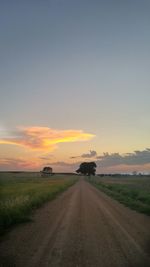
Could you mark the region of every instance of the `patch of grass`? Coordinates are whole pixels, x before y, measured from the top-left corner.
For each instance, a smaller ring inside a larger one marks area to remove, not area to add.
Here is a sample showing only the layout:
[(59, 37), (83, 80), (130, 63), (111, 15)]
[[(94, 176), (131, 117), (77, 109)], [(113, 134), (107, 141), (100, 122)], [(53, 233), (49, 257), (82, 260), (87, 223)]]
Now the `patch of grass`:
[(27, 174), (23, 176), (17, 177), (11, 177), (11, 175), (4, 175), (0, 174), (0, 235), (8, 228), (14, 224), (24, 222), (30, 220), (30, 216), (32, 211), (40, 206), (47, 201), (51, 200), (56, 197), (58, 193), (62, 192), (77, 181), (77, 178), (73, 176), (54, 176), (47, 178), (43, 178), (30, 175)]
[(116, 181), (112, 178), (113, 179), (109, 178), (109, 180), (102, 179), (98, 177), (93, 177), (95, 178), (86, 178), (87, 180), (99, 189), (120, 202), (125, 205), (137, 211), (145, 214), (150, 215), (150, 179), (147, 179), (141, 178), (141, 180), (135, 180), (137, 179), (131, 180), (129, 183), (129, 178), (125, 178), (121, 178)]

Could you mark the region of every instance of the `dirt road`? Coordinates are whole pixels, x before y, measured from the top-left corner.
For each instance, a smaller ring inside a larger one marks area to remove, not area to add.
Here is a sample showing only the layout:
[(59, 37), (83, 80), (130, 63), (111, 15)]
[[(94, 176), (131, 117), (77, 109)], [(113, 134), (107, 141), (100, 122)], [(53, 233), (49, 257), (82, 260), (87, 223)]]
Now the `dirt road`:
[(0, 243), (0, 249), (1, 267), (56, 267), (122, 267), (142, 267), (150, 266), (149, 252), (150, 246), (150, 218), (129, 209), (120, 204), (81, 179), (81, 180), (58, 197), (58, 198), (47, 204), (36, 212), (33, 217), (33, 222), (18, 226), (6, 235)]

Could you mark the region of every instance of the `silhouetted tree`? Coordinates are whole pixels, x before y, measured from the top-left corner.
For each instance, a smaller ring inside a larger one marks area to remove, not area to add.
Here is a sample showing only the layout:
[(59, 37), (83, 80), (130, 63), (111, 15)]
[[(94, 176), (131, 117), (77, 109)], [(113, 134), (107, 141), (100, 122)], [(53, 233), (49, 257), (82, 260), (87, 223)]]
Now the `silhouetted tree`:
[(90, 175), (88, 176), (93, 175), (95, 175), (96, 169), (97, 166), (95, 162), (84, 162), (80, 164), (79, 169), (76, 170), (77, 173), (80, 173), (84, 175)]
[(52, 175), (52, 168), (50, 167), (44, 167), (42, 171), (41, 172), (41, 176), (47, 176)]

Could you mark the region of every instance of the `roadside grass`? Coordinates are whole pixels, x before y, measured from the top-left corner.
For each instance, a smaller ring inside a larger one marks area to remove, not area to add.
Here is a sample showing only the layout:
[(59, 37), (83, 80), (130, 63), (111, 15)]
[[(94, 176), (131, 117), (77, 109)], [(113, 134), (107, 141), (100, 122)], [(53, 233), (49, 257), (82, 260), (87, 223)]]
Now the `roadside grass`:
[(108, 178), (92, 177), (90, 178), (86, 178), (88, 181), (99, 189), (120, 202), (125, 205), (139, 212), (146, 214), (150, 216), (150, 178), (143, 178), (145, 177), (137, 178), (129, 178), (131, 177), (123, 178), (122, 177), (115, 179), (117, 178)]
[(2, 234), (11, 226), (23, 222), (31, 220), (31, 214), (33, 210), (39, 207), (44, 203), (55, 198), (58, 193), (62, 192), (77, 181), (77, 177), (71, 176), (65, 177), (67, 176), (53, 176), (45, 178), (37, 177), (39, 176), (25, 174), (21, 175), (16, 175), (7, 174), (0, 173), (0, 234)]

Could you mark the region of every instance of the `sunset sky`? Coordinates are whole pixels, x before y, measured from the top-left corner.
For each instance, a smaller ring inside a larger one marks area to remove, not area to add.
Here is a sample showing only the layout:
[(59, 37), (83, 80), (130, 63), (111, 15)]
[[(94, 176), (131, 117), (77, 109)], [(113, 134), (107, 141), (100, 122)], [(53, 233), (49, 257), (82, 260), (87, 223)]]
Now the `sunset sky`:
[(0, 1), (0, 148), (0, 170), (39, 170), (47, 165), (52, 166), (55, 171), (75, 171), (78, 165), (83, 161), (97, 161), (97, 172), (150, 172), (150, 0), (144, 0), (61, 0), (29, 0), (24, 1), (14, 0)]

